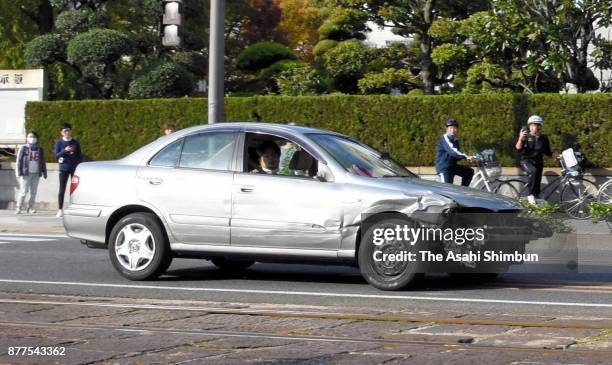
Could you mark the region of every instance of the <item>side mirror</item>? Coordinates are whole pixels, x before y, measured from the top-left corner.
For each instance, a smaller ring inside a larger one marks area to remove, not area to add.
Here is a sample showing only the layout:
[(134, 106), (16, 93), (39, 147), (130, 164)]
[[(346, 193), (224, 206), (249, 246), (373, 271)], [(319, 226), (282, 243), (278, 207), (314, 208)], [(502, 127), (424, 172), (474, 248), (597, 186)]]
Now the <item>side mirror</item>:
[(381, 157), (384, 160), (390, 160), (391, 158), (391, 156), (389, 152), (382, 152)]

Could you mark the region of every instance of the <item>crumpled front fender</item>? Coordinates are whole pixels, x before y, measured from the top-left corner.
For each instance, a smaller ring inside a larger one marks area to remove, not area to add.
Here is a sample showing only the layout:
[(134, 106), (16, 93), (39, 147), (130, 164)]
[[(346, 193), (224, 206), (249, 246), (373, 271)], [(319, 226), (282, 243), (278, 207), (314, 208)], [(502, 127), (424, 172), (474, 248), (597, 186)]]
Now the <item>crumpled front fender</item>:
[(405, 199), (394, 199), (378, 201), (360, 213), (350, 225), (359, 225), (366, 217), (381, 213), (397, 212), (417, 221), (433, 224), (440, 224), (444, 218), (444, 214), (457, 206), (453, 200), (434, 193), (421, 196), (409, 196), (407, 193)]

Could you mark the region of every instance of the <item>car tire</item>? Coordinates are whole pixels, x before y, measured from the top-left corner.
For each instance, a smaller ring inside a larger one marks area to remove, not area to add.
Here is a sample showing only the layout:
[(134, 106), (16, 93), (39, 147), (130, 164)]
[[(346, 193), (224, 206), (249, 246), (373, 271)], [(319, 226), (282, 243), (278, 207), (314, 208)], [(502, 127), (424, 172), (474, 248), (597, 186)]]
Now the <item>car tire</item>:
[(148, 213), (132, 213), (119, 220), (113, 228), (109, 237), (108, 248), (111, 261), (116, 270), (127, 279), (137, 281), (155, 279), (167, 270), (172, 260), (167, 237), (162, 228), (161, 223), (155, 214)]
[[(387, 249), (387, 242), (379, 246), (374, 245), (373, 240), (374, 230), (378, 228), (390, 228), (394, 229), (397, 225), (412, 225), (411, 222), (405, 219), (397, 219), (393, 218), (379, 221), (372, 224), (362, 236), (358, 252), (358, 264), (362, 275), (367, 282), (378, 289), (390, 291), (393, 290), (400, 290), (412, 283), (424, 272), (425, 266), (419, 258), (417, 246), (402, 246), (401, 244), (396, 248)], [(416, 252), (417, 261), (406, 261), (400, 262), (394, 265), (383, 262), (375, 262), (374, 255), (376, 250), (391, 252), (405, 251)]]
[(241, 260), (229, 259), (222, 257), (212, 258), (211, 261), (216, 267), (224, 271), (231, 272), (237, 272), (242, 271), (253, 265), (256, 262), (252, 260)]

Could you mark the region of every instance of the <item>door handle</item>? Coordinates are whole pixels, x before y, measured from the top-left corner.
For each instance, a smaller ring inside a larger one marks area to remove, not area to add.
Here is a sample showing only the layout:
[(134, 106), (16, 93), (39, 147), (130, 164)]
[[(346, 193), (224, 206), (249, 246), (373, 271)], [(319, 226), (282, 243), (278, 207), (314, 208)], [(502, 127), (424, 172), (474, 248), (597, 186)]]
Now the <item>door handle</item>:
[(159, 178), (149, 178), (148, 181), (150, 185), (158, 185), (162, 184), (163, 180)]
[(240, 191), (246, 193), (252, 192), (254, 191), (254, 187), (249, 185), (244, 185), (240, 187)]

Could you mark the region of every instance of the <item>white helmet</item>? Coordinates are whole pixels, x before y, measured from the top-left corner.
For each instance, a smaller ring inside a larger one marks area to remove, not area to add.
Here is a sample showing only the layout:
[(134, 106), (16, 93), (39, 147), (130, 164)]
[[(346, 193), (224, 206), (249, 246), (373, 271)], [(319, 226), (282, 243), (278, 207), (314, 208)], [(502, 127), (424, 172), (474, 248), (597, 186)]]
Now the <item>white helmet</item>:
[(543, 122), (543, 118), (537, 115), (534, 115), (530, 116), (527, 123), (530, 124), (537, 124), (542, 125), (544, 121)]

